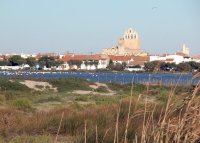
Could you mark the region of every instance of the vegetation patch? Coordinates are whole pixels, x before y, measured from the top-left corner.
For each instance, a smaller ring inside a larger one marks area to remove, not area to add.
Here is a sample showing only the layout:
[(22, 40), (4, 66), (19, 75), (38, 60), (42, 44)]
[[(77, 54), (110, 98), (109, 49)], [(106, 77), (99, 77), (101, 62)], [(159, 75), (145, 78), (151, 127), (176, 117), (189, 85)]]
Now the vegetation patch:
[(53, 138), (52, 140), (52, 137), (44, 135), (42, 136), (32, 136), (25, 135), (21, 136), (18, 136), (14, 138), (7, 142), (10, 143), (48, 143), (52, 142)]
[(27, 111), (33, 109), (32, 106), (32, 104), (30, 100), (23, 98), (22, 99), (18, 99), (14, 101), (13, 101), (12, 105), (16, 108), (20, 110)]
[(0, 90), (3, 91), (30, 91), (30, 89), (26, 86), (22, 84), (18, 83), (20, 82), (15, 81), (11, 81), (6, 79), (0, 78)]
[(44, 87), (43, 85), (35, 85), (35, 87), (41, 90), (45, 88)]
[(90, 90), (92, 89), (88, 86), (92, 83), (84, 79), (74, 78), (62, 78), (60, 79), (55, 79), (49, 80), (50, 84), (51, 84), (55, 87), (57, 87), (58, 91), (61, 92), (67, 92), (75, 90)]
[(36, 103), (39, 103), (52, 102), (54, 101), (61, 102), (63, 101), (61, 97), (60, 96), (52, 95), (54, 96), (42, 97), (38, 100), (37, 99)]
[(104, 86), (99, 86), (99, 87), (94, 90), (94, 91), (102, 93), (108, 93), (109, 92), (107, 88)]

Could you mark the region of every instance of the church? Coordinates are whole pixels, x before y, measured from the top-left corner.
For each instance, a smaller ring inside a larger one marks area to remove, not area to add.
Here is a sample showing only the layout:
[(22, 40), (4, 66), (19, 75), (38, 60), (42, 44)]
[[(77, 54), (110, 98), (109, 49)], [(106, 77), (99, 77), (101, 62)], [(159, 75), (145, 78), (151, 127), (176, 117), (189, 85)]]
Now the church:
[(138, 56), (147, 56), (147, 52), (146, 54), (140, 47), (140, 41), (138, 35), (138, 33), (131, 28), (129, 28), (126, 32), (125, 30), (124, 36), (121, 38), (119, 40), (117, 45), (111, 48), (107, 48), (102, 50), (102, 54), (110, 55), (121, 56), (133, 56), (131, 55)]

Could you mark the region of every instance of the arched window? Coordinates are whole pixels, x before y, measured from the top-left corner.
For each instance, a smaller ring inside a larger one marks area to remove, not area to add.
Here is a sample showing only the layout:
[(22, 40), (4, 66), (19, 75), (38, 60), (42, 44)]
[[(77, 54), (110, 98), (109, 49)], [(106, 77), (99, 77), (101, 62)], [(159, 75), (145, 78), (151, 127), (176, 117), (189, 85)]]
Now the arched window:
[(136, 35), (134, 35), (134, 39), (136, 39)]
[(131, 35), (131, 39), (133, 39), (133, 35)]

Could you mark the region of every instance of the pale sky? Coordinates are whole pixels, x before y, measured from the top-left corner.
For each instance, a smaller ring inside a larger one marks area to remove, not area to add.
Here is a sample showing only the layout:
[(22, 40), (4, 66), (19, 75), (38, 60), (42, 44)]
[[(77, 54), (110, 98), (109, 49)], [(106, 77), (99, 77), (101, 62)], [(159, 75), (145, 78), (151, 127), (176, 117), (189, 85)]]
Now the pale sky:
[(84, 53), (88, 54), (92, 52), (97, 53), (101, 52), (101, 48), (109, 48), (117, 44), (118, 39), (124, 34), (124, 31), (130, 27), (137, 31), (141, 40), (141, 48), (147, 52), (154, 54), (163, 53), (174, 53), (180, 50), (184, 42), (190, 49), (192, 55), (200, 54), (200, 0), (0, 0), (0, 53), (43, 53), (52, 52), (63, 53), (68, 51), (77, 53), (79, 54)]

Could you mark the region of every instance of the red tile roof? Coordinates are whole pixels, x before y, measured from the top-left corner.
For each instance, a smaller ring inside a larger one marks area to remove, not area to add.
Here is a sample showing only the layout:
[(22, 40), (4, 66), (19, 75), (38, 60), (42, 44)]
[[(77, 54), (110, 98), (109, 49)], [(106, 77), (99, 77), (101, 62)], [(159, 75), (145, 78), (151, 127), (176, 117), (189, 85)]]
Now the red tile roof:
[(134, 61), (130, 62), (126, 65), (129, 66), (136, 66), (137, 65), (144, 66), (144, 63), (146, 62), (142, 61)]
[(134, 61), (145, 61), (145, 62), (149, 61), (149, 56), (117, 56), (109, 55), (110, 59), (114, 61), (130, 61), (132, 59)]
[(200, 59), (200, 54), (198, 55), (193, 56), (193, 58)]
[(93, 55), (66, 55), (61, 59), (59, 60), (66, 62), (70, 60), (95, 60), (108, 59), (109, 57), (105, 55), (97, 54)]

